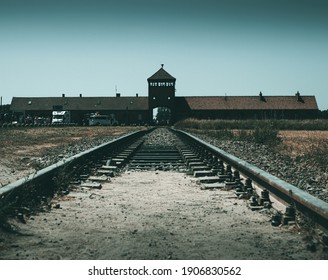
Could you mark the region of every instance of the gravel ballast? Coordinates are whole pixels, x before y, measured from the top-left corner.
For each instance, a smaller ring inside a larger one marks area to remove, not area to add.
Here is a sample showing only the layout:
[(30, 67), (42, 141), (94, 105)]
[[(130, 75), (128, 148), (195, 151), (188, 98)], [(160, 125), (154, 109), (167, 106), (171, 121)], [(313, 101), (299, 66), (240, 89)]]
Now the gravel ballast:
[[(315, 230), (305, 231), (297, 224), (275, 227), (271, 225), (272, 212), (270, 208), (259, 211), (253, 211), (247, 207), (247, 200), (239, 199), (233, 192), (224, 190), (202, 190), (196, 178), (185, 174), (169, 171), (146, 171), (142, 172), (125, 172), (103, 184), (102, 189), (93, 189), (77, 186), (67, 195), (54, 197), (51, 209), (25, 217), (25, 223), (21, 224), (16, 220), (10, 221), (18, 228), (21, 234), (17, 235), (0, 231), (1, 259), (122, 259), (126, 260), (145, 259), (269, 259), (327, 259), (327, 246), (318, 240)], [(244, 157), (240, 157), (250, 162), (246, 157), (251, 147), (256, 155), (253, 160), (269, 168), (272, 164), (270, 151), (258, 145), (248, 147), (246, 143), (226, 142), (227, 147), (213, 139), (208, 138), (207, 141), (227, 151), (234, 145)], [(151, 133), (147, 141), (147, 145), (175, 145), (177, 138), (162, 127)], [(60, 154), (53, 157), (61, 158), (67, 154)], [(84, 144), (75, 150), (86, 148)]]
[(328, 202), (328, 172), (323, 170), (317, 166), (309, 159), (305, 159), (295, 160), (289, 157), (283, 156), (278, 153), (273, 149), (268, 146), (244, 141), (220, 140), (201, 134), (193, 134), (197, 137), (251, 164), (303, 190), (324, 201)]
[(215, 259), (237, 260), (242, 259), (256, 260), (261, 259), (326, 259), (325, 253), (322, 248), (312, 236), (301, 234), (296, 226), (272, 227), (268, 213), (264, 212), (255, 212), (246, 207), (246, 201), (239, 199), (229, 191), (216, 190), (210, 191), (202, 190), (193, 177), (181, 173), (160, 171), (154, 172), (127, 172), (103, 184), (102, 190), (83, 188), (77, 189), (66, 196), (56, 198), (51, 202), (54, 206), (52, 210), (34, 215), (27, 219), (25, 224), (19, 224), (21, 235), (10, 235), (0, 232), (0, 259), (63, 259), (134, 260), (138, 259), (159, 260), (182, 259), (190, 260)]

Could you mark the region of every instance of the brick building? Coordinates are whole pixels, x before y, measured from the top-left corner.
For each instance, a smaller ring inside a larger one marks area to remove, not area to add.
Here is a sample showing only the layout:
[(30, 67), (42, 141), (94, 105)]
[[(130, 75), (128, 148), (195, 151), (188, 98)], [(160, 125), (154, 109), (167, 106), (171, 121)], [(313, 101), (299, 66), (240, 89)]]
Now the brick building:
[(165, 70), (162, 63), (162, 67), (148, 79), (148, 97), (136, 96), (123, 97), (119, 94), (113, 97), (84, 97), (81, 95), (78, 97), (67, 97), (63, 94), (62, 97), (13, 97), (11, 104), (11, 110), (16, 114), (23, 116), (32, 116), (50, 117), (53, 110), (63, 110), (71, 112), (72, 121), (81, 124), (88, 114), (97, 112), (101, 114), (113, 114), (119, 123), (130, 124), (140, 124), (151, 123), (154, 117), (153, 113), (155, 108), (167, 108), (170, 113), (169, 123), (173, 123), (178, 120), (190, 117), (208, 119), (220, 118), (225, 119), (308, 119), (317, 118), (319, 112), (315, 96), (304, 96), (299, 93), (289, 96), (266, 96), (261, 93), (256, 96), (193, 96), (179, 97), (175, 96), (175, 87), (176, 79)]

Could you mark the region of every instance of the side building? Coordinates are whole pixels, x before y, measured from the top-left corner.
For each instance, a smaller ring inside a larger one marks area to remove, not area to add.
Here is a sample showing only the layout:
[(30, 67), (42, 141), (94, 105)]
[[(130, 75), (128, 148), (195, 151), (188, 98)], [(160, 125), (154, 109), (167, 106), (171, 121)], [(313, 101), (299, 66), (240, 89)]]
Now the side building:
[(291, 96), (263, 96), (260, 92), (260, 96), (218, 96), (202, 97), (198, 96), (192, 97), (180, 97), (176, 98), (176, 105), (180, 110), (176, 118), (181, 119), (188, 117), (203, 119), (313, 119), (317, 118), (319, 112), (316, 100), (314, 96), (302, 96), (298, 93)]
[(78, 97), (67, 97), (63, 94), (62, 97), (13, 97), (11, 105), (11, 110), (17, 115), (19, 119), (23, 120), (27, 118), (41, 117), (46, 118), (51, 118), (52, 112), (55, 111), (69, 111), (71, 116), (71, 122), (79, 124), (83, 124), (87, 123), (87, 119), (91, 114), (112, 115), (116, 119), (119, 124), (143, 124), (147, 123), (149, 118), (148, 101), (148, 97), (140, 97), (137, 95), (133, 97), (122, 97), (118, 93), (115, 97), (82, 97), (82, 94)]

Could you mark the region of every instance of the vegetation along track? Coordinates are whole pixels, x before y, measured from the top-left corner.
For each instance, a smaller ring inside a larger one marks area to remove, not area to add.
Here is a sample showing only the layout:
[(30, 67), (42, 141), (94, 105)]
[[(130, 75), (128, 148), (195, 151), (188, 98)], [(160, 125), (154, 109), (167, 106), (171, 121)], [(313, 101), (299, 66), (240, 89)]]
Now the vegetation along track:
[[(51, 204), (49, 198), (58, 193), (64, 195), (69, 193), (71, 187), (76, 186), (93, 189), (99, 189), (113, 177), (123, 172), (152, 171), (172, 171), (185, 172), (194, 177), (197, 182), (204, 191), (217, 189), (228, 190), (235, 196), (248, 201), (248, 207), (253, 210), (273, 209), (270, 222), (274, 226), (296, 223), (296, 219), (307, 218), (326, 229), (328, 228), (328, 204), (269, 174), (264, 171), (213, 146), (185, 132), (163, 128), (157, 128), (133, 133), (84, 152), (48, 167), (14, 183), (8, 185), (0, 189), (1, 201), (0, 199), (1, 216), (13, 215), (23, 223), (28, 215), (41, 205), (50, 208)], [(10, 229), (10, 225), (5, 223), (2, 217), (2, 223)], [(155, 133), (160, 130), (165, 133)]]

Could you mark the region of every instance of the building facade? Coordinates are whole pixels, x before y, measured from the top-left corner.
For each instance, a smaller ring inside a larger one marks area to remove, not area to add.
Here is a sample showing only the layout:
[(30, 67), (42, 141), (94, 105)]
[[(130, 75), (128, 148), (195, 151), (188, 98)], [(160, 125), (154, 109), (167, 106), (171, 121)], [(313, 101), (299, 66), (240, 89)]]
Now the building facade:
[(164, 69), (163, 65), (156, 73), (147, 79), (148, 85), (148, 97), (136, 96), (123, 97), (119, 94), (113, 97), (84, 97), (81, 95), (78, 97), (67, 97), (63, 94), (62, 97), (13, 97), (11, 104), (11, 109), (13, 113), (17, 115), (21, 121), (29, 117), (33, 118), (38, 117), (50, 118), (53, 111), (63, 110), (71, 113), (72, 122), (80, 124), (86, 123), (86, 119), (89, 115), (94, 113), (110, 115), (114, 115), (119, 124), (151, 124), (155, 119), (155, 112), (166, 116), (165, 123), (171, 124), (179, 120), (191, 117), (203, 119), (310, 119), (317, 118), (319, 112), (315, 96), (304, 96), (299, 93), (289, 96), (266, 96), (261, 93), (256, 96), (193, 96), (179, 97), (175, 96), (175, 91), (176, 79)]

